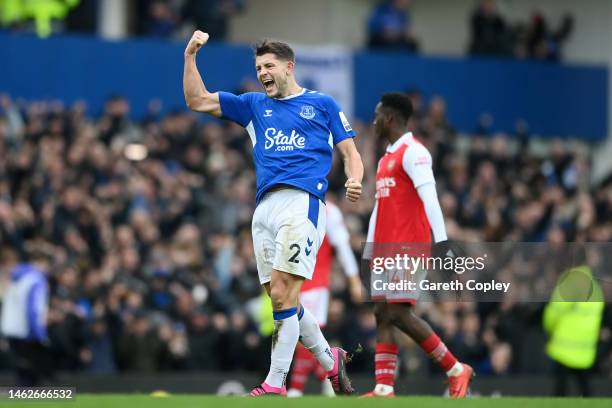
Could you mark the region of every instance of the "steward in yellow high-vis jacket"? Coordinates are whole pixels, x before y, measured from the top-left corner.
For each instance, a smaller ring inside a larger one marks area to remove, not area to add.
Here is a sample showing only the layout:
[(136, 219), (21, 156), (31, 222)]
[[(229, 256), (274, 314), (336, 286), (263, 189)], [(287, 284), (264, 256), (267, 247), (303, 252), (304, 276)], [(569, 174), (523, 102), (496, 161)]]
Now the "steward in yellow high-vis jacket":
[(603, 294), (601, 288), (592, 275), (591, 270), (586, 264), (568, 269), (560, 276), (550, 301), (545, 308), (543, 319), (544, 328), (549, 338), (546, 347), (547, 354), (555, 363), (555, 395), (565, 395), (567, 391), (567, 380), (569, 376), (573, 376), (577, 379), (581, 396), (586, 396), (590, 394), (588, 379), (590, 370), (594, 364), (597, 351), (597, 347), (604, 308)]

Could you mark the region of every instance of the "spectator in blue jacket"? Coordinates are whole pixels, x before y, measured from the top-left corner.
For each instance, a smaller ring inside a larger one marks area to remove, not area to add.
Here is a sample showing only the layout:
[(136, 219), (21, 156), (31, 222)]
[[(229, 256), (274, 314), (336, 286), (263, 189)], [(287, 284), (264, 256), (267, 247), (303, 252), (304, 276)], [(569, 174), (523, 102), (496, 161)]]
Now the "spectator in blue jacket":
[(368, 48), (378, 48), (395, 49), (413, 52), (418, 51), (418, 44), (416, 40), (410, 32), (410, 18), (408, 10), (409, 0), (385, 0), (378, 5), (373, 11), (368, 20)]
[(45, 347), (48, 342), (46, 322), (48, 307), (48, 285), (46, 271), (49, 263), (41, 256), (35, 255), (30, 258), (30, 263), (18, 263), (10, 269), (10, 282), (3, 299), (0, 327), (3, 336), (7, 338), (15, 359), (15, 366), (17, 377), (17, 386), (37, 386), (48, 372), (48, 354)]

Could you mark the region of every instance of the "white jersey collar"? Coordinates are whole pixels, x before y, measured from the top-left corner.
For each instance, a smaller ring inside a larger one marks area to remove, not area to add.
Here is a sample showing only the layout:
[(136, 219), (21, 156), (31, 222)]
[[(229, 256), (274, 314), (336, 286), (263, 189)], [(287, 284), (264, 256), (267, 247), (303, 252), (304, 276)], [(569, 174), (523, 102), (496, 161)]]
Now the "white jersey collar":
[(414, 138), (411, 132), (407, 132), (392, 144), (388, 145), (386, 151), (390, 153), (394, 153), (396, 151), (405, 143)]
[(277, 100), (286, 100), (294, 98), (302, 95), (306, 92), (306, 88), (301, 88), (303, 89), (299, 92), (295, 94), (289, 95), (285, 97), (281, 98), (277, 98)]

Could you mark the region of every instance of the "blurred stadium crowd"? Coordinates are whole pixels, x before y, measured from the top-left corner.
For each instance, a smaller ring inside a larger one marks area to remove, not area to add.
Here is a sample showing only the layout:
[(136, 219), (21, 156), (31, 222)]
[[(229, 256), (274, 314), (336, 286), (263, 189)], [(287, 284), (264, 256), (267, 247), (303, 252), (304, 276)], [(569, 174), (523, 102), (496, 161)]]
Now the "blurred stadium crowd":
[[(0, 293), (8, 281), (8, 268), (16, 259), (34, 253), (46, 255), (50, 261), (49, 349), (58, 368), (93, 373), (175, 370), (266, 370), (270, 338), (259, 326), (260, 294), (249, 227), (254, 207), (254, 177), (249, 142), (242, 128), (226, 122), (200, 122), (202, 118), (183, 111), (160, 116), (158, 102), (151, 102), (149, 115), (138, 122), (131, 120), (129, 103), (119, 95), (109, 99), (102, 115), (93, 119), (82, 102), (67, 107), (56, 101), (24, 102), (0, 97)], [(519, 124), (515, 135), (489, 134), (485, 117), (473, 136), (458, 136), (446, 118), (445, 100), (437, 96), (427, 100), (414, 90), (411, 94), (416, 110), (411, 127), (432, 152), (439, 193), (450, 238), (468, 241), (610, 241), (612, 237), (612, 176), (597, 185), (591, 185), (589, 151), (572, 150), (565, 141), (552, 141), (547, 155), (538, 154), (525, 124)], [(473, 365), (480, 376), (547, 372), (552, 368), (543, 351), (545, 338), (541, 325), (542, 304), (507, 303), (425, 303), (419, 308), (459, 359)], [(339, 270), (332, 281), (333, 295), (326, 332), (329, 340), (354, 351), (360, 343), (365, 350), (353, 360), (351, 370), (372, 373), (376, 323), (369, 304), (352, 304)], [(343, 199), (344, 176), (338, 161), (331, 172), (328, 199), (339, 204), (351, 232), (353, 250), (359, 256), (373, 203), (375, 166), (383, 148), (374, 138), (370, 124), (354, 123), (366, 171), (364, 199), (353, 205)], [(612, 376), (611, 304), (607, 305), (596, 371)], [(406, 340), (401, 363), (402, 372), (437, 372), (422, 353)], [(13, 365), (5, 342), (0, 338), (0, 371)]]

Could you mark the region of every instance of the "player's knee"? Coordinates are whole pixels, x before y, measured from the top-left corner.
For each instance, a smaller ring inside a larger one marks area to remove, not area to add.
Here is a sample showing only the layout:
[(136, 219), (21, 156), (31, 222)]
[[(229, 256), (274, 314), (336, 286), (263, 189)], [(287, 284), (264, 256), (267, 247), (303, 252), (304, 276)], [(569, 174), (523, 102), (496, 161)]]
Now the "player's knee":
[(385, 320), (390, 324), (395, 324), (395, 323), (397, 319), (397, 314), (396, 305), (387, 305), (386, 309), (385, 310)]
[(291, 292), (286, 284), (282, 281), (281, 281), (271, 283), (270, 288), (270, 296), (272, 301), (273, 309), (276, 310), (282, 310), (294, 306), (295, 301), (292, 297)]
[(270, 296), (275, 310), (281, 310), (293, 307), (297, 307), (299, 303), (299, 294), (304, 278), (302, 277), (278, 271), (272, 271), (272, 278), (270, 284)]
[(394, 305), (389, 305), (387, 315), (390, 321), (394, 324), (401, 320), (405, 320), (406, 318), (410, 319), (413, 315), (412, 308), (410, 304), (392, 304)]
[(276, 284), (278, 285), (270, 285), (270, 290), (269, 294), (272, 302), (273, 308), (275, 310), (281, 310), (285, 299), (283, 287), (284, 286)]
[(389, 314), (389, 306), (384, 303), (377, 303), (375, 306), (374, 313), (376, 318), (377, 324), (381, 325), (382, 324), (387, 324), (391, 322), (391, 317)]
[(418, 318), (418, 317), (415, 312), (415, 305), (411, 303), (406, 303), (404, 306), (404, 308), (403, 313), (404, 313), (411, 318)]

